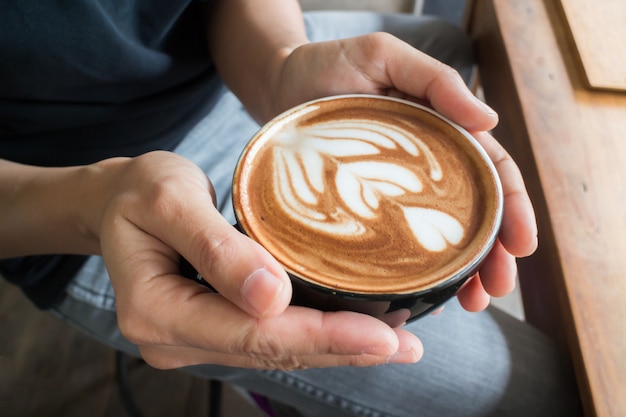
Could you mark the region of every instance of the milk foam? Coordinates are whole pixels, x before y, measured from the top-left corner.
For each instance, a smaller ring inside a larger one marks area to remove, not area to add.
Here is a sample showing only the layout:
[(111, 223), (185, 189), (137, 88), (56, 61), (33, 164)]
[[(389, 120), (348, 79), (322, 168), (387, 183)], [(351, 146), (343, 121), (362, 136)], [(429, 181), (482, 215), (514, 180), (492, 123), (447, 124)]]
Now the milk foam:
[(351, 97), (347, 103), (341, 100), (309, 104), (283, 115), (260, 131), (245, 150), (235, 176), (233, 195), (238, 222), (249, 236), (263, 245), (290, 272), (318, 285), (358, 293), (405, 293), (430, 289), (473, 262), (486, 243), (494, 238), (496, 212), (501, 206), (501, 195), (491, 170), (465, 135), (438, 117), (414, 106), (394, 101)]
[[(403, 208), (408, 224), (416, 239), (427, 251), (443, 251), (448, 243), (457, 244), (463, 239), (464, 231), (459, 221), (450, 214), (430, 208), (405, 207), (395, 198), (403, 195), (422, 193), (425, 182), (437, 182), (443, 179), (441, 164), (427, 145), (410, 131), (397, 126), (390, 126), (381, 121), (365, 119), (358, 120), (333, 120), (317, 124), (312, 127), (289, 125), (277, 136), (273, 162), (275, 175), (273, 184), (275, 197), (286, 207), (287, 214), (294, 220), (322, 232), (334, 235), (357, 235), (365, 232), (364, 219), (374, 219), (380, 216), (381, 201), (386, 200)], [(393, 149), (406, 153), (408, 158), (422, 156), (426, 170), (413, 170), (398, 161), (388, 162), (383, 151)], [(333, 202), (335, 209), (331, 212), (322, 211), (319, 202), (330, 195), (336, 195), (340, 198)], [(331, 171), (335, 173), (334, 181), (324, 181), (325, 176)]]

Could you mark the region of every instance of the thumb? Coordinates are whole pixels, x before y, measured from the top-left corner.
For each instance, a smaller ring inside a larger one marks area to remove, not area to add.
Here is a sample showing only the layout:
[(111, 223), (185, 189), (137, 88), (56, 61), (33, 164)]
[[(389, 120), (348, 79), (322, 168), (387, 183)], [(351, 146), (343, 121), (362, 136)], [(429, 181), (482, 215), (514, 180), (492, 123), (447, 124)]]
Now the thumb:
[(212, 217), (211, 226), (199, 236), (195, 236), (193, 247), (190, 254), (189, 261), (204, 279), (209, 284), (220, 294), (248, 313), (256, 317), (270, 317), (278, 315), (288, 306), (291, 299), (292, 289), (288, 275), (280, 265), (262, 246), (245, 236), (232, 226), (216, 211)]

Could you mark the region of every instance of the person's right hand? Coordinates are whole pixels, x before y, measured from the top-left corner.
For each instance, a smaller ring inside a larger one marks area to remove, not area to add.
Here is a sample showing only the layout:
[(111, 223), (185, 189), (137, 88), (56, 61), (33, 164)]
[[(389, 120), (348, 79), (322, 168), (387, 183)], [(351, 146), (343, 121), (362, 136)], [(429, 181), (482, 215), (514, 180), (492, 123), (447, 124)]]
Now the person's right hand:
[[(160, 368), (174, 368), (204, 363), (244, 367), (286, 369), (351, 365), (368, 366), (390, 362), (407, 363), (418, 361), (422, 354), (422, 347), (418, 339), (408, 331), (392, 328), (369, 316), (348, 312), (327, 313), (307, 308), (290, 306), (291, 286), (288, 276), (277, 262), (260, 246), (233, 228), (214, 207), (210, 182), (201, 170), (180, 156), (164, 152), (155, 152), (133, 159), (117, 159), (99, 163), (97, 173), (106, 178), (96, 189), (102, 211), (94, 210), (90, 223), (99, 237), (101, 249), (115, 291), (119, 326), (124, 336), (138, 345), (144, 359), (153, 366)], [(219, 293), (213, 293), (197, 283), (178, 274), (179, 255), (184, 256)]]

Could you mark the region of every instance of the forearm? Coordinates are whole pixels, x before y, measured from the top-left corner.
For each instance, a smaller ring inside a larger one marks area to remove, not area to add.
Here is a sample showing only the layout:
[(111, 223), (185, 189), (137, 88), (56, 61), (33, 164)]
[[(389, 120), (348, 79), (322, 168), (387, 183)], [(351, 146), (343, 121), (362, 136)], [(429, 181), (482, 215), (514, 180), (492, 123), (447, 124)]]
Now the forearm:
[[(60, 168), (44, 168), (18, 164), (0, 159), (0, 229), (3, 233), (0, 237), (0, 258), (37, 254), (60, 253), (89, 254), (98, 254), (100, 250), (96, 229), (98, 207), (101, 203), (108, 176), (102, 175), (102, 164), (87, 166)], [(115, 162), (108, 162), (109, 169)]]
[(264, 122), (276, 112), (272, 108), (278, 107), (272, 101), (282, 63), (293, 49), (308, 42), (299, 4), (296, 0), (220, 0), (211, 11), (208, 27), (208, 41), (213, 59), (223, 79), (257, 121)]

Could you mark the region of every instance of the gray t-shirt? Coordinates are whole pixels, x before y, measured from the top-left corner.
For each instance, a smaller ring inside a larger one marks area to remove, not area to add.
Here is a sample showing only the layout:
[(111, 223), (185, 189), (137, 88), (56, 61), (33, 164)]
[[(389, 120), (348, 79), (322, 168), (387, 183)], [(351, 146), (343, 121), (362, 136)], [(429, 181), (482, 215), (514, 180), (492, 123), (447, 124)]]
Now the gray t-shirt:
[[(210, 108), (212, 91), (217, 85), (215, 73), (207, 49), (203, 15), (206, 4), (193, 0), (92, 0), (63, 2), (45, 1), (4, 1), (0, 7), (0, 147), (0, 158), (41, 166), (62, 166), (84, 164), (115, 156), (134, 156), (155, 149), (172, 150)], [(58, 299), (67, 283), (86, 258), (66, 255), (52, 255), (0, 260), (0, 274), (21, 286), (26, 294), (41, 308), (49, 307)]]

